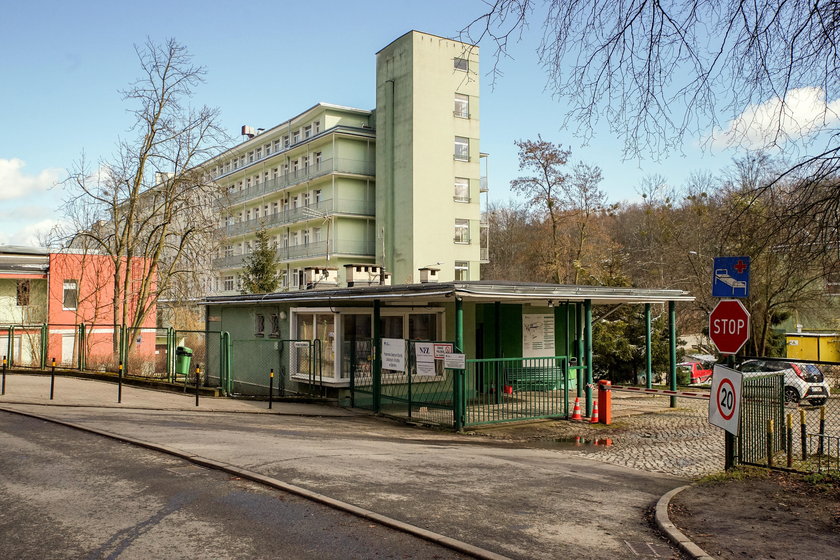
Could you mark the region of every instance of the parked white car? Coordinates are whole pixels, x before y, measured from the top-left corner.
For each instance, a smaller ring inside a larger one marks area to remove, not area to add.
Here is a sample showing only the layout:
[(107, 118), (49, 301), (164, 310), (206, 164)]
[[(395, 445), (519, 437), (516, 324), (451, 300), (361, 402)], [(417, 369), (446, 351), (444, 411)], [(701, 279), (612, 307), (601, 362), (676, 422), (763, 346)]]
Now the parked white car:
[(829, 386), (825, 381), (824, 375), (817, 365), (808, 363), (794, 362), (784, 360), (764, 359), (751, 359), (740, 364), (737, 369), (744, 373), (784, 373), (785, 393), (785, 401), (795, 403), (806, 400), (812, 405), (819, 406), (824, 404), (830, 396)]

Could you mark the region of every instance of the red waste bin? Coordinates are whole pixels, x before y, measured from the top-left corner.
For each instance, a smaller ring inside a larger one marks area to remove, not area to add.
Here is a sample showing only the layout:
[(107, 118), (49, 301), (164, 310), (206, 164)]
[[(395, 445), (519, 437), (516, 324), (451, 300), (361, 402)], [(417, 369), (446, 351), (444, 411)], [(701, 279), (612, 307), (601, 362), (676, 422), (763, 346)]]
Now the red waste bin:
[(608, 380), (600, 380), (598, 383), (598, 405), (600, 420), (600, 422), (607, 425), (611, 425), (611, 382)]

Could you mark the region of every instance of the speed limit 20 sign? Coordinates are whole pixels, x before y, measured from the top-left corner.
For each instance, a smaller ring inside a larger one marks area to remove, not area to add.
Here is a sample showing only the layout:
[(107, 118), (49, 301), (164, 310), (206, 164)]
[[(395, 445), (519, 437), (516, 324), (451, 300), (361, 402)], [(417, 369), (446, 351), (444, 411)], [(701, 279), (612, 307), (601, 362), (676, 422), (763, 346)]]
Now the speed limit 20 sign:
[(711, 424), (719, 427), (733, 434), (738, 436), (740, 405), (742, 386), (742, 374), (735, 370), (715, 364), (713, 373), (709, 405), (708, 419)]

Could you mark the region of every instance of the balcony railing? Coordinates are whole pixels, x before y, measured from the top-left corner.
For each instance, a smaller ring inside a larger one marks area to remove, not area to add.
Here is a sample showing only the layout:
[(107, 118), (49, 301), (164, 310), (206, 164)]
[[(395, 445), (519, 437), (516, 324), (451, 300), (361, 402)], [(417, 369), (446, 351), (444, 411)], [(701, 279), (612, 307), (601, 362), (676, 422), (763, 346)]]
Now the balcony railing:
[(489, 263), (489, 248), (487, 247), (481, 247), (480, 250), (480, 261), (482, 264)]
[(220, 233), (228, 237), (255, 232), (261, 228), (269, 228), (286, 225), (319, 217), (326, 217), (339, 214), (358, 216), (373, 216), (375, 212), (375, 201), (371, 201), (348, 199), (327, 199), (314, 204), (296, 208), (292, 208), (220, 228)]
[[(276, 256), (278, 261), (284, 261), (322, 257), (329, 255), (368, 256), (373, 257), (375, 253), (375, 241), (334, 240), (330, 239), (329, 242), (325, 240), (276, 248)], [(242, 268), (246, 255), (240, 254), (224, 257), (214, 260), (213, 265), (216, 269)]]
[(357, 160), (341, 158), (330, 158), (311, 165), (294, 170), (245, 189), (228, 192), (227, 200), (228, 204), (235, 204), (256, 198), (310, 180), (333, 173), (340, 173), (373, 176), (375, 172), (375, 164), (367, 160)]
[(488, 178), (487, 176), (484, 176), (480, 177), (480, 192), (487, 192), (489, 191), (488, 184)]

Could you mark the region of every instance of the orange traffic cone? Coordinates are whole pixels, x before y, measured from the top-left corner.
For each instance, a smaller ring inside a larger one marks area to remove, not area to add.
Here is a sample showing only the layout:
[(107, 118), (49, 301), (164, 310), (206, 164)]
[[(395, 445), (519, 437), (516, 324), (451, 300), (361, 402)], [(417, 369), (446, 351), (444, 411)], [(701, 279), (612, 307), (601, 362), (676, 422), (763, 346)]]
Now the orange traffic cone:
[(574, 421), (582, 421), (583, 419), (581, 412), (580, 405), (580, 398), (576, 396), (573, 409), (573, 413), (570, 419)]
[(598, 401), (596, 398), (593, 402), (593, 406), (592, 413), (590, 420), (590, 423), (599, 423)]

